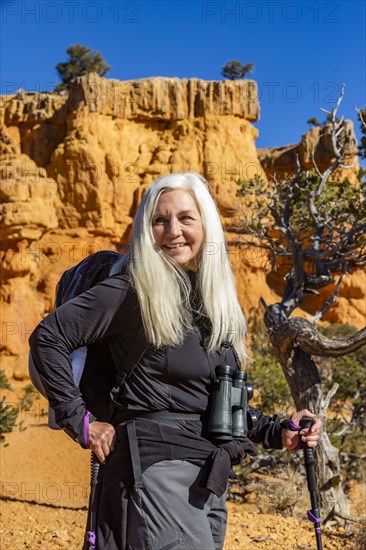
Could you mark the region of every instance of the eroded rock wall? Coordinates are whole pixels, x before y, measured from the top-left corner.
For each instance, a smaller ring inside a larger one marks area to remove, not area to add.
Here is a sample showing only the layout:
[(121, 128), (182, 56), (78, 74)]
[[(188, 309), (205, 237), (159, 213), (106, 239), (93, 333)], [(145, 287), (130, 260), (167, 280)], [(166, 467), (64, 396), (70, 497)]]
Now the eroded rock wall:
[[(22, 377), (27, 373), (28, 336), (40, 319), (52, 309), (55, 286), (62, 272), (92, 252), (103, 249), (122, 249), (127, 243), (134, 213), (146, 187), (159, 176), (174, 172), (193, 170), (205, 175), (211, 184), (227, 233), (231, 257), (242, 305), (246, 313), (258, 307), (260, 295), (270, 304), (279, 299), (268, 284), (268, 264), (256, 255), (243, 254), (237, 246), (236, 217), (240, 205), (236, 196), (236, 180), (260, 175), (267, 178), (259, 163), (255, 142), (258, 132), (251, 124), (259, 117), (256, 83), (252, 81), (205, 82), (197, 79), (155, 78), (124, 82), (104, 79), (92, 74), (77, 80), (66, 94), (19, 93), (14, 96), (2, 96), (0, 106), (0, 140), (2, 219), (0, 234), (2, 240), (1, 297), (1, 365), (9, 376)], [(363, 291), (350, 285), (345, 300), (355, 325), (359, 324), (358, 304)]]
[(134, 212), (145, 189), (156, 177), (173, 172), (192, 170), (205, 174), (210, 181), (225, 223), (229, 226), (233, 223), (236, 200), (235, 178), (252, 176), (260, 170), (255, 145), (257, 130), (250, 124), (259, 117), (256, 83), (252, 81), (230, 82), (207, 82), (196, 79), (187, 80), (156, 78), (125, 82), (104, 79), (92, 74), (75, 81), (67, 94), (23, 93), (1, 98), (0, 112), (1, 196), (3, 205), (1, 232), (2, 244), (2, 366), (11, 374), (22, 376), (26, 372), (27, 338), (36, 324), (52, 307), (55, 286), (62, 272), (91, 252), (105, 248), (122, 248), (127, 242)]
[[(323, 126), (317, 126), (310, 128), (301, 138), (301, 142), (279, 147), (262, 149), (258, 149), (258, 156), (261, 164), (268, 178), (276, 177), (278, 179), (286, 177), (290, 177), (297, 172), (297, 160), (305, 170), (311, 170), (317, 167), (320, 172), (324, 172), (335, 160), (332, 142), (332, 124), (327, 124)], [(345, 120), (343, 132), (339, 136), (339, 140), (344, 148), (345, 163), (335, 171), (334, 176), (341, 180), (347, 178), (352, 182), (356, 182), (356, 176), (359, 166), (357, 158), (357, 139), (355, 134), (353, 122), (350, 120)]]

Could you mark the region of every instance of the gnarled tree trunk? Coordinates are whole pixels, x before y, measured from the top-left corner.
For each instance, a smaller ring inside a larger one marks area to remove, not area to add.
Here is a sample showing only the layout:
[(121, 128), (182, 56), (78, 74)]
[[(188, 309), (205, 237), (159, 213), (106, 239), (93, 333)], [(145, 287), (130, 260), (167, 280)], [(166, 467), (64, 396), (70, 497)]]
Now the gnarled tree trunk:
[(335, 517), (340, 524), (349, 516), (349, 506), (342, 485), (339, 456), (339, 451), (331, 443), (326, 431), (326, 414), (330, 399), (324, 397), (318, 369), (310, 354), (302, 348), (313, 349), (314, 354), (319, 355), (338, 356), (365, 345), (366, 329), (361, 330), (350, 338), (343, 340), (330, 340), (320, 335), (309, 320), (297, 318), (283, 320), (276, 323), (276, 318), (271, 313), (271, 309), (277, 305), (268, 307), (265, 317), (265, 323), (270, 335), (271, 341), (278, 354), (279, 359), (297, 409), (308, 408), (318, 416), (322, 421), (324, 429), (318, 445), (315, 450), (317, 477), (321, 510), (323, 518), (327, 520)]

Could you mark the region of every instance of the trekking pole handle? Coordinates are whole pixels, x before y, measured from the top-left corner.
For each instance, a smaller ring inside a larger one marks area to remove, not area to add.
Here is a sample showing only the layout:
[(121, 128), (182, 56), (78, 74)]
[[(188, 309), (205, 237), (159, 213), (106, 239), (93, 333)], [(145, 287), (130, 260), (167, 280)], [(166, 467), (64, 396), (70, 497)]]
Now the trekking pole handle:
[(88, 550), (95, 550), (96, 546), (96, 514), (95, 505), (96, 491), (101, 463), (94, 452), (92, 452), (91, 457), (91, 472), (90, 493), (89, 510), (88, 525), (88, 529), (86, 533), (86, 539), (88, 543)]
[[(303, 450), (304, 452), (305, 464), (311, 464), (315, 463), (314, 452), (313, 454), (313, 449), (306, 446)], [(301, 429), (308, 429), (311, 427), (312, 423), (312, 419), (308, 417), (303, 417), (300, 421), (300, 425)], [(313, 486), (308, 490), (316, 488), (314, 487)]]
[(300, 425), (302, 429), (309, 429), (311, 426), (313, 422), (312, 418), (308, 417), (302, 417), (300, 421)]
[[(306, 446), (303, 450), (307, 475), (308, 489), (312, 496), (315, 491), (316, 495), (316, 483), (314, 466), (316, 461), (314, 456), (313, 449)], [(300, 425), (301, 429), (309, 429), (312, 424), (312, 419), (308, 417), (303, 417), (300, 421)], [(313, 505), (313, 497), (312, 499), (312, 507)]]

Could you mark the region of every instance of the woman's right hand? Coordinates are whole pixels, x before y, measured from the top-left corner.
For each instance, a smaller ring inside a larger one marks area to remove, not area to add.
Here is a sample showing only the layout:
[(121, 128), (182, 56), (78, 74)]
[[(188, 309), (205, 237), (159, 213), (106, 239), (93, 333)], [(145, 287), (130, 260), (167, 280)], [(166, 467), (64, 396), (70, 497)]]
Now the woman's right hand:
[(101, 463), (104, 464), (106, 463), (106, 459), (109, 455), (114, 449), (116, 437), (116, 433), (113, 425), (105, 422), (94, 421), (89, 424), (89, 448), (94, 452)]

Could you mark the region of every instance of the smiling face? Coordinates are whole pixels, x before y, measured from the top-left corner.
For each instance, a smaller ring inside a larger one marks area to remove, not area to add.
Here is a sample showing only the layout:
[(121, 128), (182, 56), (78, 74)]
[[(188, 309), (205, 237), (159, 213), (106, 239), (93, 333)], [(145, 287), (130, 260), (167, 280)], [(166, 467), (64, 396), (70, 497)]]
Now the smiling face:
[(201, 216), (192, 194), (186, 190), (178, 189), (164, 192), (160, 196), (152, 221), (152, 229), (153, 235), (156, 245), (160, 248), (173, 260), (179, 265), (186, 269), (196, 269), (196, 260), (203, 244), (204, 234)]

